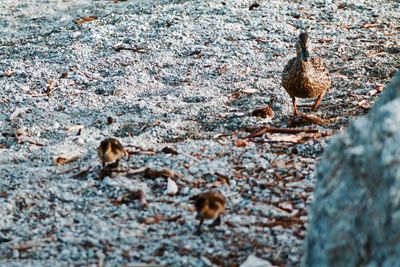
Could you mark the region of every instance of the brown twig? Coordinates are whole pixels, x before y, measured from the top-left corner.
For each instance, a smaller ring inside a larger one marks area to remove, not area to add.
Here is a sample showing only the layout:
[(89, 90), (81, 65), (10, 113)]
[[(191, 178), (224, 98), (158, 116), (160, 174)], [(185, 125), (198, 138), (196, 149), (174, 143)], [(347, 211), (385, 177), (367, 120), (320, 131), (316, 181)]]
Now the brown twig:
[(248, 132), (252, 132), (246, 137), (245, 138), (247, 139), (256, 137), (261, 136), (266, 133), (277, 133), (292, 134), (296, 134), (304, 132), (305, 133), (319, 133), (323, 136), (329, 136), (335, 133), (332, 131), (326, 131), (315, 129), (295, 128), (281, 128), (269, 127), (263, 126), (265, 127), (255, 127), (247, 128), (246, 131)]

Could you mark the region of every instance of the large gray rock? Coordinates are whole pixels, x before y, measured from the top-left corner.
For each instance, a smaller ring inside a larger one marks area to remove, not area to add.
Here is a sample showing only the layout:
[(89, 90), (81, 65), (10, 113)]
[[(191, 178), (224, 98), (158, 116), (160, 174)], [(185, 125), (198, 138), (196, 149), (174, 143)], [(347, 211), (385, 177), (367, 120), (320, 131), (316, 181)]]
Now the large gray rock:
[(317, 175), (318, 179), (315, 191), (315, 198), (310, 211), (310, 220), (303, 266), (400, 266), (400, 73), (398, 73), (375, 104), (368, 116), (358, 119), (343, 133), (332, 139), (317, 169)]

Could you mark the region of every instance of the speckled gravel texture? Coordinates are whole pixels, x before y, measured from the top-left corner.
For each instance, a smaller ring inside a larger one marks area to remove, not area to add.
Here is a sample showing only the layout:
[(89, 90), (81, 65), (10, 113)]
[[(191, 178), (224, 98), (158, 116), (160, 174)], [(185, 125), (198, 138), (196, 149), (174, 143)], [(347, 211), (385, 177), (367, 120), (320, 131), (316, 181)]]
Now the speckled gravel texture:
[[(282, 68), (295, 53), (294, 42), (300, 31), (309, 30), (315, 54), (325, 58), (334, 83), (314, 115), (330, 120), (326, 126), (302, 125), (298, 127), (340, 131), (354, 118), (364, 115), (383, 87), (400, 66), (400, 4), (395, 1), (262, 1), (250, 11), (251, 1), (52, 1), (0, 1), (0, 266), (134, 266), (138, 263), (159, 266), (239, 266), (251, 254), (264, 259), (277, 266), (299, 266), (307, 224), (307, 207), (312, 199), (315, 167), (329, 137), (303, 139), (297, 142), (279, 142), (271, 140), (277, 133), (247, 140), (244, 128), (259, 126), (286, 127), (292, 113), (291, 101), (280, 84)], [(214, 229), (205, 226), (203, 236), (193, 236), (197, 222), (189, 197), (210, 188), (227, 194), (228, 202), (222, 225)], [(100, 166), (96, 150), (101, 140), (107, 137), (116, 137), (132, 152), (109, 177), (100, 180)], [(167, 179), (163, 177), (146, 178), (142, 173), (128, 175), (126, 171), (144, 167), (155, 170), (170, 169), (179, 175), (173, 177), (179, 188), (177, 196), (166, 196)], [(73, 162), (56, 167), (52, 158), (68, 152), (79, 152), (81, 157)], [(128, 193), (140, 189), (144, 191), (149, 206), (145, 210), (136, 199), (121, 201)], [(275, 116), (267, 119), (251, 116), (252, 110), (264, 106), (272, 107)], [(88, 16), (98, 16), (95, 20), (77, 25), (74, 20)], [(161, 151), (166, 146), (174, 148), (179, 154), (166, 154)], [(313, 100), (298, 100), (303, 104), (311, 104)], [(307, 107), (299, 107), (303, 112), (311, 113)], [(109, 116), (114, 122), (108, 125)]]

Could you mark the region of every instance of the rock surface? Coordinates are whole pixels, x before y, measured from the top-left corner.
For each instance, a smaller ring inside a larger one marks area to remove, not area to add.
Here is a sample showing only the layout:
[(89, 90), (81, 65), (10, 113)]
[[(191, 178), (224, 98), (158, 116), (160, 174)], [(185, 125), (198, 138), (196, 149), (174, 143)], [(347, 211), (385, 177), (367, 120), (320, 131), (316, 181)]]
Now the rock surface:
[(332, 139), (317, 168), (317, 181), (314, 199), (310, 213), (310, 222), (307, 240), (307, 246), (304, 259), (303, 266), (399, 266), (400, 262), (400, 126), (400, 72), (386, 88), (384, 93), (371, 110), (368, 116), (358, 119), (343, 133)]

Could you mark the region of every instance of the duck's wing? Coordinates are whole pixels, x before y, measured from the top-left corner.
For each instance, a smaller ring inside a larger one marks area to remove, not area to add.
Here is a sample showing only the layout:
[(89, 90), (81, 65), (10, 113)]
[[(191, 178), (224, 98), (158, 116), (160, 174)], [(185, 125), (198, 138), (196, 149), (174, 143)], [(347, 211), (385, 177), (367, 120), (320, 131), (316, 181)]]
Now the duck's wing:
[(314, 69), (314, 74), (316, 79), (321, 83), (325, 85), (326, 89), (329, 89), (331, 86), (331, 79), (329, 73), (329, 71), (325, 62), (322, 58), (318, 57), (314, 57), (312, 58), (311, 59), (311, 63)]
[(282, 73), (282, 85), (284, 88), (288, 88), (292, 78), (291, 77), (293, 74), (294, 73), (298, 71), (299, 67), (297, 66), (296, 65), (296, 57), (293, 57), (295, 58), (290, 59), (284, 68), (284, 69)]

